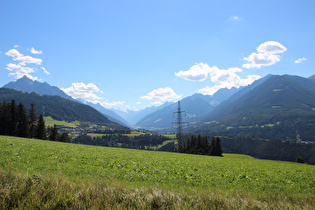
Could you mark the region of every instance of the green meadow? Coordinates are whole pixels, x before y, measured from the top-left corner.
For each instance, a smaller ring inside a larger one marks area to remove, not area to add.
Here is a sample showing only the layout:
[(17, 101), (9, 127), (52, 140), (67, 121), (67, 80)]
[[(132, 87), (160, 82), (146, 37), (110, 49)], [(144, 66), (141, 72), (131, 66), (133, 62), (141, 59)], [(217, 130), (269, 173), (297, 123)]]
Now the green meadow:
[(50, 117), (44, 117), (45, 123), (46, 126), (50, 126), (53, 127), (55, 125), (62, 125), (62, 126), (74, 128), (78, 126), (80, 123), (79, 121), (75, 121), (70, 123), (63, 121), (56, 120), (49, 116)]
[(140, 209), (173, 208), (198, 208), (205, 209), (209, 208), (230, 209), (255, 209), (278, 208), (309, 209), (315, 207), (315, 166), (288, 162), (261, 160), (245, 155), (227, 154), (222, 157), (218, 157), (115, 148), (80, 145), (14, 137), (0, 136), (0, 208), (64, 208), (69, 209), (86, 208), (90, 209), (107, 208), (111, 209), (128, 208)]

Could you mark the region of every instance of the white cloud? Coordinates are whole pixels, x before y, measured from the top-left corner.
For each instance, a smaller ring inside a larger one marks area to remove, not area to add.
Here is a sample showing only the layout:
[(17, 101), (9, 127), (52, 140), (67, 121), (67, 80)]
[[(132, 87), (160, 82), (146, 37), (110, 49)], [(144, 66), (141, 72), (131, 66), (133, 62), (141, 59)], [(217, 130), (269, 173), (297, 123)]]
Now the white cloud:
[(295, 59), (295, 63), (302, 63), (302, 62), (307, 60), (307, 59), (303, 57), (304, 58), (300, 58), (296, 60)]
[(146, 95), (140, 97), (141, 99), (150, 100), (154, 100), (153, 104), (157, 104), (162, 102), (165, 101), (170, 101), (181, 97), (181, 96), (176, 94), (173, 89), (172, 89), (168, 87), (164, 87), (166, 88), (161, 88), (155, 89)]
[(45, 73), (49, 75), (50, 75), (50, 72), (49, 72), (43, 67), (40, 68), (43, 70), (44, 74)]
[(20, 61), (19, 65), (25, 65), (27, 63), (32, 63), (34, 64), (41, 65), (42, 59), (36, 58), (34, 58), (30, 56), (24, 56), (23, 54), (19, 53), (19, 51), (15, 49), (12, 49), (5, 53), (8, 56), (13, 57), (13, 60), (16, 61)]
[(11, 63), (7, 64), (7, 65), (6, 69), (10, 71), (14, 70), (15, 69), (20, 69), (21, 67), (21, 66), (16, 64)]
[(258, 53), (253, 53), (249, 56), (243, 59), (250, 62), (246, 64), (243, 64), (243, 67), (248, 69), (251, 68), (260, 68), (263, 66), (269, 66), (275, 64), (275, 63), (280, 61), (280, 56), (278, 55), (262, 53), (256, 54)]
[(267, 41), (267, 42), (260, 44), (260, 45), (257, 49), (257, 50), (259, 53), (276, 54), (283, 53), (287, 50), (286, 47), (284, 47), (281, 43), (273, 41)]
[(36, 50), (32, 47), (30, 51), (31, 53), (36, 54), (42, 54), (42, 51), (40, 50)]
[(92, 83), (86, 84), (82, 83), (72, 83), (71, 87), (67, 88), (61, 88), (65, 93), (71, 96), (76, 99), (76, 98), (80, 98), (89, 101), (94, 101), (92, 100), (102, 99), (102, 98), (93, 93), (101, 91), (97, 88), (97, 86)]
[(5, 53), (7, 56), (14, 57), (18, 57), (23, 55), (21, 54), (20, 54), (18, 50), (14, 49), (12, 49)]
[(211, 67), (204, 63), (196, 64), (187, 71), (181, 71), (174, 74), (177, 76), (182, 78), (186, 80), (197, 81), (203, 81), (210, 76), (210, 80), (216, 84), (212, 87), (207, 87), (199, 90), (200, 93), (207, 95), (213, 95), (217, 91), (222, 88), (228, 88), (245, 86), (262, 77), (255, 75), (250, 75), (246, 78), (242, 78), (236, 73), (242, 72), (242, 69), (238, 68), (220, 69), (215, 66)]
[(247, 78), (243, 79), (241, 78), (237, 75), (233, 75), (231, 78), (227, 78), (227, 80), (225, 81), (220, 82), (211, 87), (207, 87), (199, 90), (198, 92), (205, 95), (212, 95), (222, 88), (226, 88), (230, 89), (234, 87), (238, 88), (242, 86), (246, 86), (253, 83), (256, 80), (261, 78), (260, 76), (256, 75), (248, 75)]
[(186, 80), (195, 81), (203, 81), (208, 78), (208, 74), (213, 70), (206, 64), (200, 63), (198, 64), (196, 64), (189, 69), (190, 70), (185, 71), (181, 71), (177, 73), (175, 71), (175, 76), (182, 78)]
[(29, 78), (33, 80), (38, 80), (38, 77), (34, 77), (30, 74), (32, 73), (36, 70), (35, 69), (30, 67), (21, 67), (18, 69), (16, 69), (16, 71), (8, 74), (14, 76), (18, 79), (19, 79), (26, 75)]
[(142, 103), (140, 102), (135, 103), (138, 105)]
[(35, 68), (27, 67), (11, 63), (8, 63), (6, 69), (12, 72), (8, 74), (12, 76), (13, 76), (18, 79), (21, 78), (26, 75), (29, 78), (33, 80), (38, 80), (38, 77), (34, 77), (30, 74), (33, 73), (34, 73), (36, 69)]
[(14, 48), (18, 48), (20, 46), (18, 45), (14, 45)]
[(232, 16), (232, 19), (235, 20), (239, 20), (239, 17), (237, 16)]
[(267, 42), (260, 44), (258, 48), (256, 49), (258, 53), (253, 53), (247, 57), (243, 58), (245, 60), (249, 62), (250, 63), (243, 64), (242, 68), (243, 67), (248, 69), (251, 68), (260, 68), (263, 66), (269, 66), (275, 64), (275, 63), (280, 61), (280, 55), (276, 55), (276, 54), (283, 53), (287, 50), (281, 43), (273, 41), (267, 41)]

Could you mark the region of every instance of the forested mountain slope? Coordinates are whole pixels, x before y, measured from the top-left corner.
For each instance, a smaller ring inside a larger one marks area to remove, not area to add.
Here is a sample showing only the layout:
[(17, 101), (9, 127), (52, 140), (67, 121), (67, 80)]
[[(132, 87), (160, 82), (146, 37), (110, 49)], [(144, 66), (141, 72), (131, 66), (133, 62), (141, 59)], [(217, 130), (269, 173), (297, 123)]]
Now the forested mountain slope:
[(4, 88), (0, 88), (0, 101), (3, 102), (5, 101), (10, 103), (13, 98), (17, 104), (21, 102), (28, 108), (33, 103), (36, 108), (38, 113), (43, 113), (44, 116), (50, 116), (55, 119), (68, 122), (77, 120), (83, 122), (87, 122), (100, 123), (107, 126), (112, 127), (122, 127), (122, 126), (109, 120), (104, 116), (94, 109), (92, 107), (57, 96), (39, 95), (35, 93), (27, 93), (10, 89)]
[(297, 135), (306, 140), (315, 140), (315, 81), (301, 77), (288, 75), (278, 76), (270, 76), (261, 83), (245, 94), (235, 100), (233, 96), (228, 100), (217, 107), (203, 119), (204, 123), (194, 130), (205, 132), (217, 132), (217, 134), (244, 135), (251, 134), (259, 135), (270, 138), (285, 139), (295, 139)]

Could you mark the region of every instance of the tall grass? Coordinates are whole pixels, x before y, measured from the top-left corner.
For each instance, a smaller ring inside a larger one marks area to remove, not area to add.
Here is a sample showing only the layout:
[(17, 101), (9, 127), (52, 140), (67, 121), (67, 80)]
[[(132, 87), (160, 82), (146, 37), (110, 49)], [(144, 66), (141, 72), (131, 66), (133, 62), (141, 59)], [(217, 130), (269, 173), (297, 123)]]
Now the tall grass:
[(0, 171), (0, 209), (10, 209), (14, 208), (25, 209), (183, 209), (181, 208), (194, 209), (311, 209), (315, 206), (311, 198), (293, 202), (291, 198), (284, 198), (281, 200), (275, 200), (268, 198), (250, 198), (247, 194), (237, 193), (233, 195), (228, 195), (212, 192), (211, 193), (197, 192), (193, 194), (185, 192), (180, 193), (156, 188), (124, 188), (118, 183), (113, 186), (109, 186), (105, 183), (94, 184), (86, 182), (80, 183), (73, 183), (61, 177), (52, 179), (36, 175), (18, 175), (8, 172)]

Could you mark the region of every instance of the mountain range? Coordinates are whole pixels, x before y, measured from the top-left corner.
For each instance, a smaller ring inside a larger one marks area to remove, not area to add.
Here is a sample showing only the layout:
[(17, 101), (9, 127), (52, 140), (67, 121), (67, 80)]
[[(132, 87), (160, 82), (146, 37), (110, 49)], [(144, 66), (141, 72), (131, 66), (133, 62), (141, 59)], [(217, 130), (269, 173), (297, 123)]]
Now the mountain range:
[[(235, 136), (256, 135), (266, 138), (287, 139), (294, 139), (298, 137), (307, 140), (315, 141), (315, 75), (307, 78), (289, 75), (269, 75), (245, 87), (228, 89), (221, 89), (211, 96), (196, 94), (185, 98), (181, 100), (181, 110), (186, 112), (182, 120), (189, 123), (189, 128), (185, 131), (210, 135), (231, 135)], [(159, 107), (149, 107), (143, 110), (135, 111), (131, 110), (123, 111), (111, 109), (106, 109), (99, 104), (94, 104), (81, 100), (80, 103), (84, 103), (95, 109), (101, 113), (111, 121), (121, 124), (141, 128), (166, 131), (175, 131), (172, 129), (172, 122), (176, 122), (176, 117), (173, 113), (177, 111), (178, 104), (168, 102)], [(58, 95), (66, 99), (74, 100), (58, 88), (45, 83), (30, 80), (26, 76), (14, 82), (11, 82), (3, 87), (29, 92), (35, 92), (44, 95)], [(41, 92), (37, 89), (40, 88)]]
[(216, 109), (201, 118), (201, 122), (194, 127), (194, 132), (200, 132), (209, 134), (241, 136), (248, 135), (257, 135), (265, 138), (286, 139), (293, 139), (300, 138), (313, 141), (315, 140), (315, 81), (311, 79), (288, 75), (279, 76), (275, 75), (270, 75), (255, 82), (251, 85), (243, 88), (223, 103), (216, 107)]

